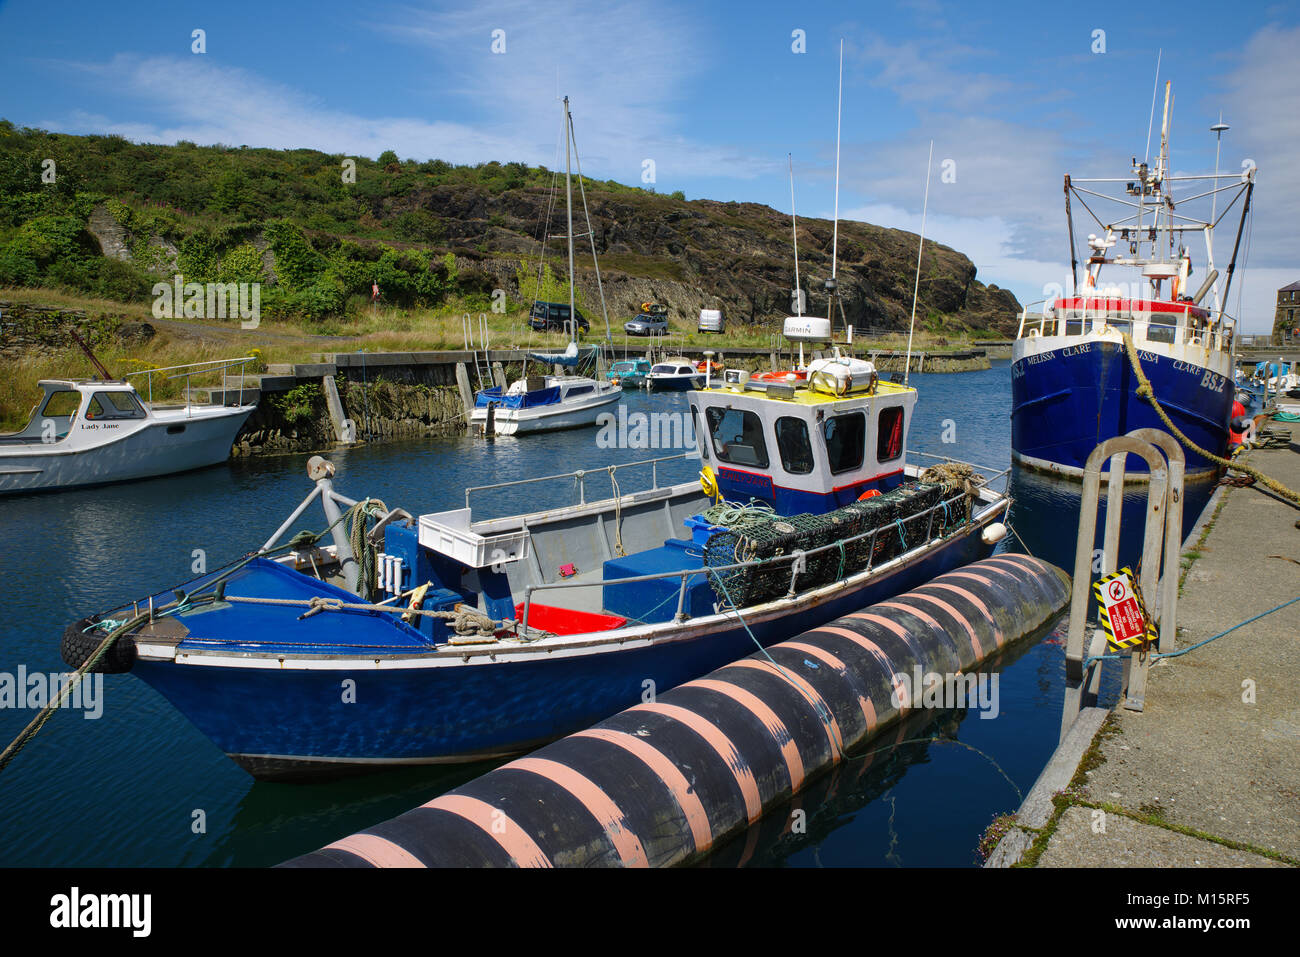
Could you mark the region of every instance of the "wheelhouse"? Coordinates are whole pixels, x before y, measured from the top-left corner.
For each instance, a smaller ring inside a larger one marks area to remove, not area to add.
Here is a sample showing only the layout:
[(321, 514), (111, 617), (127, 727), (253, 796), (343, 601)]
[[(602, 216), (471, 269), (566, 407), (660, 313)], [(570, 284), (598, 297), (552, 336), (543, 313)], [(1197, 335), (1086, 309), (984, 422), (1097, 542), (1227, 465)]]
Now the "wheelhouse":
[(812, 387), (801, 383), (759, 388), (747, 380), (721, 383), (690, 395), (693, 422), (703, 463), (713, 470), (720, 495), (731, 501), (745, 502), (755, 499), (773, 506), (780, 515), (829, 512), (875, 491), (886, 492), (902, 484), (908, 431), (917, 396), (915, 388), (878, 380), (872, 373), (865, 383), (836, 396), (833, 382), (815, 377)]

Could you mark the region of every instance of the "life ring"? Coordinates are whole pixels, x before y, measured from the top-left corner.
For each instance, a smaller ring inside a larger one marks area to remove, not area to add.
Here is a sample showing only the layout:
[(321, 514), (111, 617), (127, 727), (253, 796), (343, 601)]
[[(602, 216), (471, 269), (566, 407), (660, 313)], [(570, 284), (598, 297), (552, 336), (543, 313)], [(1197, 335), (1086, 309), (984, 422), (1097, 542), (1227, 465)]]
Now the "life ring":
[(708, 497), (717, 500), (720, 496), (720, 491), (718, 487), (716, 475), (712, 467), (707, 465), (700, 471), (700, 484), (703, 491)]
[(861, 494), (858, 498), (858, 501), (864, 501), (881, 495), (882, 493), (877, 489), (868, 489)]

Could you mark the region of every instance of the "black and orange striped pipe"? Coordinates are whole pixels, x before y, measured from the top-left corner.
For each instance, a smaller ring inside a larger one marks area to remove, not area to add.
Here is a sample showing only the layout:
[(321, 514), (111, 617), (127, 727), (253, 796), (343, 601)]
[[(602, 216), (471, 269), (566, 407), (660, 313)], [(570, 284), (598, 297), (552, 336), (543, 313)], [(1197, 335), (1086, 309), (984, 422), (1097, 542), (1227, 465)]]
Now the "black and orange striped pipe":
[(811, 778), (828, 770), (917, 707), (907, 700), (904, 678), (915, 670), (945, 674), (969, 672), (1014, 641), (1038, 630), (1068, 603), (1071, 585), (1065, 572), (1028, 556), (1007, 554), (980, 561), (939, 577), (914, 590), (812, 630), (690, 682), (490, 772), (407, 813), (289, 862), (287, 866), (529, 866), (663, 866), (692, 862), (798, 792)]

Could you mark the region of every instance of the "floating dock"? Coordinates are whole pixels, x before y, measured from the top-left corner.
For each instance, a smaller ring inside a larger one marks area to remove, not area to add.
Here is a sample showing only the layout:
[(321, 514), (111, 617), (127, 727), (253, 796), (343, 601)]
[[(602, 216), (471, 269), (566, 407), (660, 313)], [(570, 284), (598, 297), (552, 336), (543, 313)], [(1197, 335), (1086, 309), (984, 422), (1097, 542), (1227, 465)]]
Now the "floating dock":
[(286, 863), (291, 867), (662, 866), (693, 863), (744, 830), (908, 715), (924, 711), (929, 699), (911, 679), (929, 675), (973, 690), (979, 665), (1051, 621), (1069, 601), (1069, 578), (1063, 571), (1029, 556), (1003, 554), (951, 571), (916, 589), (837, 620), (658, 695), (599, 724), (511, 762), (398, 817)]

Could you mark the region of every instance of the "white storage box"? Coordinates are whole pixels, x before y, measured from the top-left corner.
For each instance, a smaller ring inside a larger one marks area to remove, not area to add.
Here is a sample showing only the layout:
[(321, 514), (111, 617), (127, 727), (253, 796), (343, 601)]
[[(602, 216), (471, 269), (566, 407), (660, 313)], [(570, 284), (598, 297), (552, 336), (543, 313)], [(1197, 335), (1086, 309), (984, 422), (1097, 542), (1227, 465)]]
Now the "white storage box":
[(471, 509), (466, 508), (419, 516), (418, 539), (420, 545), (452, 558), (470, 567), (482, 568), (497, 564), (522, 560), (528, 557), (530, 536), (527, 530), (484, 536), (470, 530)]

